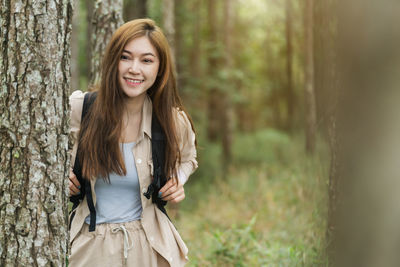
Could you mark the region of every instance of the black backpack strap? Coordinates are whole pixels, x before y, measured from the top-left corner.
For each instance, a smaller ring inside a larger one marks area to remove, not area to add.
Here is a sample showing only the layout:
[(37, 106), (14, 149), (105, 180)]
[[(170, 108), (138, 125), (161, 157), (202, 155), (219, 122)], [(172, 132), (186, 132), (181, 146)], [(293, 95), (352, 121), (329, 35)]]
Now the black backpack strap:
[(164, 131), (154, 112), (153, 111), (152, 120), (152, 129), (151, 127), (152, 135), (151, 143), (152, 147), (153, 171), (153, 179), (151, 184), (150, 184), (146, 193), (144, 193), (145, 197), (149, 199), (152, 197), (152, 202), (156, 204), (159, 209), (169, 218), (165, 209), (167, 202), (158, 197), (158, 193), (161, 188), (166, 184), (167, 180), (164, 170), (165, 162), (165, 153), (166, 139)]
[[(79, 157), (79, 153), (77, 153), (75, 159), (73, 170), (74, 174), (76, 175), (79, 182), (81, 186), (80, 194), (70, 197), (70, 201), (74, 203), (72, 209), (73, 211), (79, 204), (86, 194), (89, 209), (90, 211), (90, 222), (89, 231), (94, 231), (96, 223), (96, 213), (93, 201), (90, 184), (87, 180), (83, 178), (82, 173), (82, 168), (80, 163), (81, 161)], [(84, 97), (81, 119), (81, 126), (83, 120), (88, 112), (89, 108), (93, 103), (97, 96), (97, 91), (92, 93), (86, 93)], [(76, 213), (71, 214), (69, 229), (71, 227), (71, 223)]]
[(92, 196), (91, 186), (90, 182), (85, 182), (85, 186), (86, 196), (88, 206), (90, 213), (90, 217), (89, 232), (91, 232), (95, 231), (96, 221), (96, 212)]

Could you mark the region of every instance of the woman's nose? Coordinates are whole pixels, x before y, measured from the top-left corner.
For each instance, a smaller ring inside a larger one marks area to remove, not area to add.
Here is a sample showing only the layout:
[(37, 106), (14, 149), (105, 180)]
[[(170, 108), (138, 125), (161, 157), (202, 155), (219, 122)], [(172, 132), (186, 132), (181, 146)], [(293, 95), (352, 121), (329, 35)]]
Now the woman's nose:
[(137, 60), (133, 60), (133, 61), (129, 69), (129, 72), (134, 73), (138, 73), (140, 72), (140, 68), (139, 63)]

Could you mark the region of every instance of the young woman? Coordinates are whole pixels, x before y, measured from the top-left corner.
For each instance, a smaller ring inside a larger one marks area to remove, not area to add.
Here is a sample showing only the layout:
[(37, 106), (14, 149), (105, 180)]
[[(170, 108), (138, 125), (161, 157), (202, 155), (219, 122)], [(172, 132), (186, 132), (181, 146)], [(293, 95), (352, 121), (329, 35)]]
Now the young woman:
[[(101, 81), (97, 91), (97, 96), (83, 120), (81, 132), (81, 118), (84, 95), (81, 91), (76, 91), (70, 96), (71, 114), (71, 128), (74, 144), (72, 152), (72, 164), (77, 154), (81, 162), (82, 177), (89, 181), (96, 213), (94, 231), (89, 231), (90, 213), (86, 197), (73, 212), (75, 218), (71, 221), (70, 236), (71, 253), (69, 259), (69, 266), (94, 266), (98, 267), (131, 266), (183, 266), (187, 261), (187, 248), (171, 221), (152, 201), (144, 196), (153, 179), (152, 134), (152, 117), (157, 116), (166, 138), (165, 153), (165, 173), (168, 181), (159, 191), (158, 195), (162, 200), (174, 203), (182, 201), (185, 197), (183, 185), (197, 167), (195, 141), (195, 135), (191, 119), (184, 110), (178, 94), (170, 50), (166, 39), (159, 27), (150, 19), (137, 19), (122, 25), (113, 35), (105, 53), (102, 64)], [(71, 170), (69, 187), (71, 195), (78, 195), (82, 186)]]

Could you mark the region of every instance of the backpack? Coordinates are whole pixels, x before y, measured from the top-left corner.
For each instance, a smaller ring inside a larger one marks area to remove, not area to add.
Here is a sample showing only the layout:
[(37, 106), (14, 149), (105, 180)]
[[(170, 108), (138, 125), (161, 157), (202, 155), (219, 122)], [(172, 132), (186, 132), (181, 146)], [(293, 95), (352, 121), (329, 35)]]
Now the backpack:
[[(151, 128), (152, 136), (151, 141), (153, 165), (153, 179), (144, 196), (148, 199), (152, 198), (152, 203), (155, 203), (160, 210), (169, 218), (165, 209), (167, 202), (158, 197), (158, 192), (165, 184), (167, 180), (164, 172), (165, 156), (165, 145), (166, 139), (165, 134), (156, 116), (153, 111)], [(80, 163), (81, 162), (77, 152), (74, 164), (73, 171), (77, 178), (81, 186), (80, 194), (70, 197), (70, 200), (73, 204), (69, 227), (71, 227), (71, 223), (75, 215), (74, 211), (83, 199), (85, 195), (90, 213), (90, 219), (89, 232), (95, 231), (96, 221), (96, 210), (93, 201), (90, 182), (86, 179), (82, 177), (82, 169)], [(82, 122), (97, 96), (97, 92), (90, 92), (85, 94), (83, 104), (81, 119), (81, 125), (82, 127)]]

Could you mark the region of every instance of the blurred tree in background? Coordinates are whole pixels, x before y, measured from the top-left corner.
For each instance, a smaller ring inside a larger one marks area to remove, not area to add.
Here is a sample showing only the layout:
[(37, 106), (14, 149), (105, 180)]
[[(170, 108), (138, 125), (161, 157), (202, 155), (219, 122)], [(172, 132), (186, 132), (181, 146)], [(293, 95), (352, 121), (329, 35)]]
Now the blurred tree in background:
[(314, 51), (313, 47), (314, 45), (313, 40), (314, 38), (313, 25), (314, 27), (313, 18), (314, 0), (306, 0), (305, 3), (304, 13), (305, 21), (305, 99), (306, 115), (305, 113), (306, 121), (306, 151), (309, 153), (313, 153), (315, 149), (316, 137), (316, 106), (314, 80)]
[(119, 26), (121, 26), (123, 22), (122, 16), (123, 16), (122, 12), (123, 0), (95, 0), (90, 4), (92, 8), (88, 10), (89, 18), (87, 31), (88, 29), (89, 43), (88, 48), (89, 78), (89, 87), (99, 82), (101, 73), (100, 71), (101, 61), (107, 45), (112, 35)]
[(146, 18), (148, 13), (147, 0), (131, 0), (129, 1), (123, 1), (123, 15), (124, 21), (127, 21), (139, 18)]
[(333, 124), (333, 157), (330, 188), (329, 239), (332, 266), (372, 266), (398, 266), (400, 261), (399, 248), (400, 235), (398, 226), (400, 222), (399, 195), (399, 156), (400, 146), (399, 139), (400, 131), (399, 116), (400, 112), (399, 103), (400, 95), (399, 84), (400, 56), (398, 48), (400, 44), (400, 33), (397, 28), (400, 22), (400, 2), (391, 0), (378, 2), (370, 0), (360, 0), (346, 1), (338, 0), (335, 4), (337, 24), (336, 38), (337, 42), (337, 63), (336, 74), (339, 86), (336, 86), (336, 109)]

